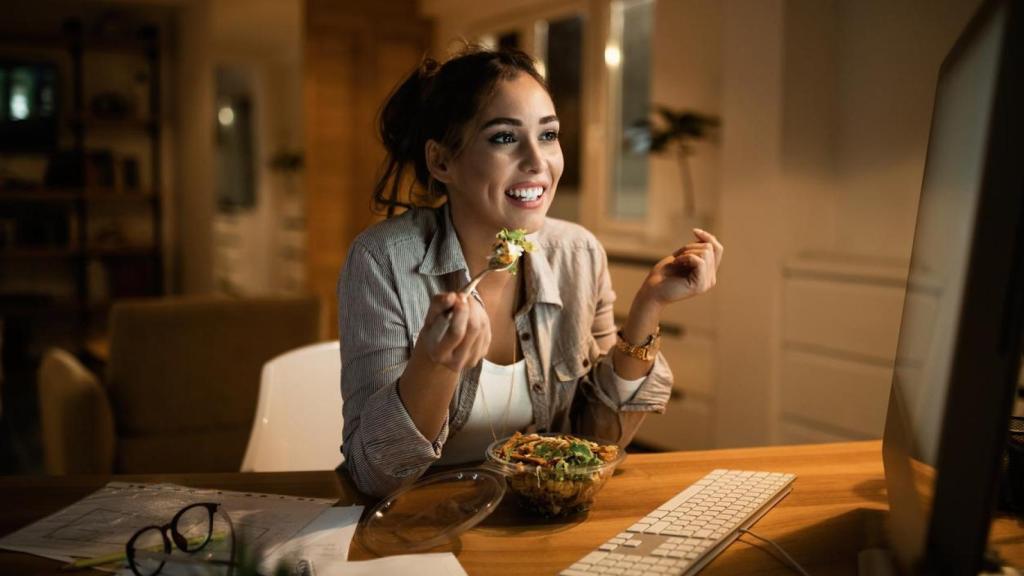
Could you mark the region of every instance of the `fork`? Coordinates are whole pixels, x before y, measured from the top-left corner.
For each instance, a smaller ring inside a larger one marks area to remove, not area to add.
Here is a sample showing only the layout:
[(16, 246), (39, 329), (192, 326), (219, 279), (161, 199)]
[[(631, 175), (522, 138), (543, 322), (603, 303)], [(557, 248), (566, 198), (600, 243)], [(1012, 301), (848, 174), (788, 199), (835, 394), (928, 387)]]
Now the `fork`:
[[(506, 271), (512, 268), (519, 259), (517, 259), (508, 265), (503, 265), (493, 262), (489, 263), (489, 266), (472, 278), (466, 286), (459, 290), (460, 295), (470, 295), (483, 278), (492, 272)], [(438, 319), (431, 327), (428, 333), (429, 337), (436, 343), (445, 332), (450, 324), (450, 320), (453, 313), (452, 308), (444, 312), (442, 319)]]
[(460, 294), (468, 295), (475, 289), (485, 276), (492, 272), (499, 271), (506, 271), (515, 266), (519, 259), (518, 258), (506, 266), (496, 263), (489, 263), (489, 266), (472, 278), (468, 284), (460, 290)]

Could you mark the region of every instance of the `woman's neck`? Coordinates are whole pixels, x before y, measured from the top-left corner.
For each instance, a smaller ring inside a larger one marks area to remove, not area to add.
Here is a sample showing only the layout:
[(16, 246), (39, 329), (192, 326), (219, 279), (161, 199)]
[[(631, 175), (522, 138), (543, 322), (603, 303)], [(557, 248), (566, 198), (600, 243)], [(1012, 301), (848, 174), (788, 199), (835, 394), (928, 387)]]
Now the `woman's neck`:
[(474, 221), (470, 218), (465, 218), (452, 207), (451, 212), (451, 221), (463, 253), (469, 272), (470, 276), (475, 276), (487, 268), (492, 253), (495, 236), (500, 230), (490, 230), (478, 221)]

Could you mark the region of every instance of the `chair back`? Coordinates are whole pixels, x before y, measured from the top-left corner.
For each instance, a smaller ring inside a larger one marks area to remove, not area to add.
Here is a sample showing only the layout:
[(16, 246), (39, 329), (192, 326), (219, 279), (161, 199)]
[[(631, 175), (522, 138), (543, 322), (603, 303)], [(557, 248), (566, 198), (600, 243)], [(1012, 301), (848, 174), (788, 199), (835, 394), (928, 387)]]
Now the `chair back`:
[(37, 375), (40, 415), (40, 426), (44, 468), (47, 474), (55, 475), (74, 474), (109, 474), (114, 460), (114, 432), (113, 419), (107, 396), (98, 378), (67, 351), (57, 348), (46, 350)]
[(343, 460), (340, 451), (343, 423), (340, 384), (341, 359), (338, 340), (303, 347), (278, 356), (266, 363), (263, 367), (255, 418), (241, 470), (258, 472), (271, 471), (327, 470), (336, 468)]
[(225, 298), (195, 296), (119, 302), (111, 309), (111, 348), (106, 381), (116, 424), (117, 439), (115, 472), (201, 472), (238, 471), (252, 424), (262, 364), (281, 353), (319, 340), (319, 306), (316, 297)]

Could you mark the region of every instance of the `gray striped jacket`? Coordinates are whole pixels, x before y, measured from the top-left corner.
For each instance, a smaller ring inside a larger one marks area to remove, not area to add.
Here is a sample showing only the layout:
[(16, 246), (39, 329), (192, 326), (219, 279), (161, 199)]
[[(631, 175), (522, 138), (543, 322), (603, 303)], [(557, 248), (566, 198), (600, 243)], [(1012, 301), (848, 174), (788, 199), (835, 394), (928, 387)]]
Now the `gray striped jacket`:
[[(398, 396), (396, 385), (409, 359), (433, 294), (461, 289), (470, 275), (446, 205), (438, 209), (414, 209), (367, 229), (354, 240), (340, 275), (338, 291), (344, 427), (342, 447), (348, 472), (361, 491), (380, 496), (418, 478), (438, 458), (449, 435), (458, 434), (470, 414), (477, 389), (480, 365), (463, 372), (439, 436), (428, 440), (417, 430)], [(515, 320), (525, 360), (534, 420), (530, 430), (578, 433), (627, 444), (647, 412), (663, 412), (671, 390), (672, 374), (661, 354), (634, 396), (620, 405), (615, 387), (609, 350), (616, 341), (612, 291), (605, 252), (595, 237), (579, 225), (548, 218), (542, 229), (530, 237), (537, 246), (524, 268), (527, 301)]]

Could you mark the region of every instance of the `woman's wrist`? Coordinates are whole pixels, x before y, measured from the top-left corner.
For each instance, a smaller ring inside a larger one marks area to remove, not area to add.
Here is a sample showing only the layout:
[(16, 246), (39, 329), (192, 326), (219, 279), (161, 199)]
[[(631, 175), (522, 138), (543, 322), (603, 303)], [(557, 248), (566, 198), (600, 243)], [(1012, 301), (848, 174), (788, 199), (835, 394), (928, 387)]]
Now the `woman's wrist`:
[(631, 306), (628, 318), (622, 328), (622, 333), (630, 343), (637, 343), (641, 342), (656, 331), (659, 324), (664, 304), (658, 301), (645, 286), (642, 286), (635, 296)]

